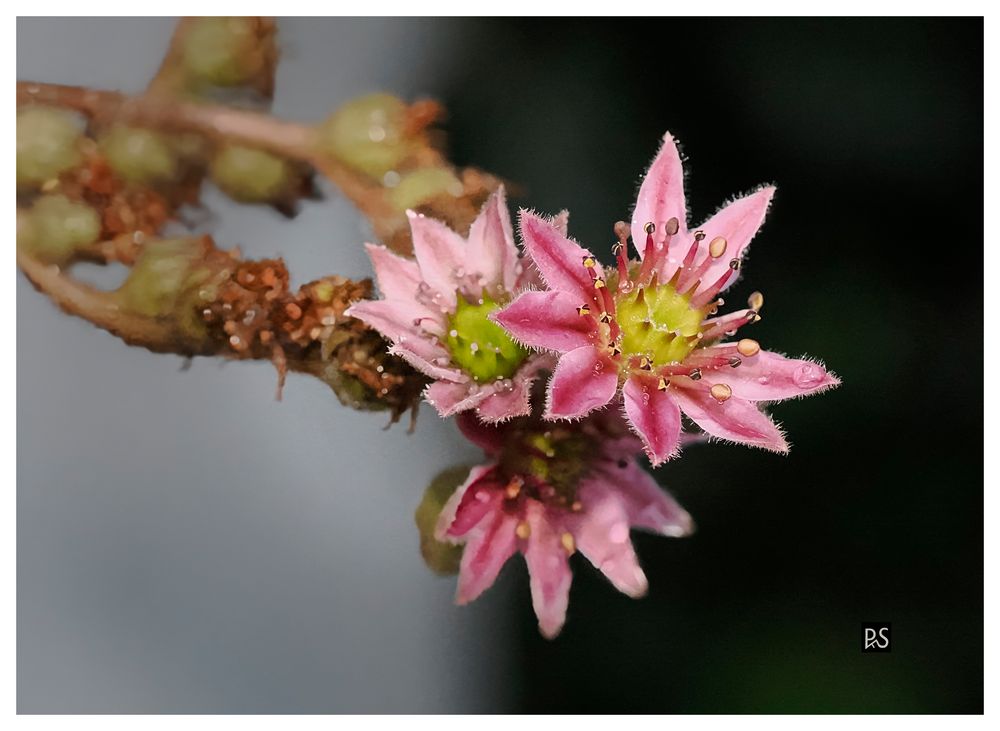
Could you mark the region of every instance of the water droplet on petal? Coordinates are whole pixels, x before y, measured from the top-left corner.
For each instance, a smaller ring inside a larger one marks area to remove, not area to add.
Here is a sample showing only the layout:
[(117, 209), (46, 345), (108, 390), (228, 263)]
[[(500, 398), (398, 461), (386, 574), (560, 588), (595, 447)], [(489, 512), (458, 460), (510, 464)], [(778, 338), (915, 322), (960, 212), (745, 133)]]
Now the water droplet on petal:
[(621, 544), (627, 542), (629, 539), (629, 526), (624, 522), (618, 522), (611, 526), (609, 533), (609, 539), (614, 543)]
[(800, 388), (805, 389), (810, 388), (818, 384), (822, 381), (823, 375), (821, 369), (809, 362), (798, 367), (793, 373), (792, 378), (794, 383)]

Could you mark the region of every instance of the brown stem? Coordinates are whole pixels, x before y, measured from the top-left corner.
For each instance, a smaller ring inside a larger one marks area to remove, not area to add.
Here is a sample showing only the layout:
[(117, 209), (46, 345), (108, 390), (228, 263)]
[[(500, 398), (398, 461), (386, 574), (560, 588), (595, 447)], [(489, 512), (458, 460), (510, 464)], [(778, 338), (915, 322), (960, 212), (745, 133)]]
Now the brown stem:
[(16, 263), (36, 289), (45, 294), (66, 313), (80, 317), (112, 333), (131, 345), (141, 346), (157, 352), (175, 352), (185, 355), (193, 355), (207, 353), (206, 343), (186, 342), (178, 339), (178, 334), (173, 326), (155, 319), (139, 316), (123, 310), (114, 294), (98, 290), (65, 275), (58, 266), (44, 263), (19, 250)]

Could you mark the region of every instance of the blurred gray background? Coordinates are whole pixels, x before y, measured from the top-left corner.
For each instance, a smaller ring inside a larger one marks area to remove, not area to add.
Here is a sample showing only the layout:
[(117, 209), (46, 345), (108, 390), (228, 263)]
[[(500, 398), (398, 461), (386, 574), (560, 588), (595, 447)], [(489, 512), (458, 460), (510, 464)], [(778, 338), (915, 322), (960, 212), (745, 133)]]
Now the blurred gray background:
[[(18, 710), (22, 713), (101, 712), (426, 712), (502, 710), (509, 702), (510, 629), (502, 591), (491, 592), (469, 609), (452, 606), (454, 580), (434, 577), (422, 564), (412, 515), (424, 487), (440, 469), (476, 458), (454, 429), (424, 409), (416, 434), (406, 436), (405, 423), (383, 433), (387, 415), (350, 412), (316, 379), (291, 375), (281, 403), (274, 401), (275, 373), (267, 364), (227, 364), (198, 358), (185, 373), (180, 358), (133, 349), (84, 322), (61, 314), (18, 275), (18, 440)], [(356, 94), (386, 88), (409, 98), (426, 91), (440, 61), (442, 25), (374, 20), (319, 21), (304, 19), (280, 22), (283, 53), (274, 112), (302, 120), (321, 119), (333, 107)], [(171, 19), (19, 19), (17, 29), (17, 78), (139, 91), (155, 72), (174, 26)], [(333, 193), (289, 224), (267, 209), (234, 206), (213, 190), (205, 201), (217, 215), (208, 227), (224, 247), (239, 244), (249, 256), (285, 256), (296, 283), (328, 272), (367, 277), (370, 268), (360, 244), (368, 234), (352, 207)], [(92, 281), (111, 283), (120, 272), (85, 272)]]

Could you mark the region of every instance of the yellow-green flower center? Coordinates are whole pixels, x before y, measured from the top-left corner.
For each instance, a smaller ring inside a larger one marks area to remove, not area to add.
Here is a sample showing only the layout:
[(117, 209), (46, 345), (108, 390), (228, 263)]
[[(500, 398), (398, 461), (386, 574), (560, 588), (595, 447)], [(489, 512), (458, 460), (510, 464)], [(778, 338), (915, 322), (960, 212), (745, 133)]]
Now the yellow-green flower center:
[(622, 332), (621, 348), (626, 357), (631, 356), (647, 357), (658, 366), (683, 361), (699, 342), (697, 337), (707, 310), (692, 308), (690, 294), (679, 294), (671, 283), (650, 287), (636, 287), (627, 292), (619, 292), (616, 298), (617, 320)]
[(455, 313), (450, 317), (448, 325), (449, 330), (445, 342), (454, 362), (477, 382), (489, 382), (512, 377), (529, 353), (513, 341), (503, 328), (493, 322), (488, 317), (501, 306), (484, 292), (479, 302), (471, 303), (460, 295)]

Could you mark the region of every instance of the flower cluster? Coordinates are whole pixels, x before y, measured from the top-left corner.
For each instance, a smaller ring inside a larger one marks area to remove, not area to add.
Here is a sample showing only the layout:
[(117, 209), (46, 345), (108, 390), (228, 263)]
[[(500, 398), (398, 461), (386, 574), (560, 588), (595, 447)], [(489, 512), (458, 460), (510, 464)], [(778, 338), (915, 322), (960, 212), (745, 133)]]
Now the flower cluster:
[[(441, 511), (436, 539), (463, 544), (457, 600), (468, 603), (492, 584), (504, 562), (515, 552), (523, 553), (530, 572), (533, 603), (543, 635), (554, 636), (564, 623), (571, 577), (567, 557), (578, 550), (628, 596), (642, 596), (647, 584), (629, 540), (629, 528), (643, 528), (678, 537), (691, 532), (691, 519), (635, 461), (644, 449), (654, 467), (675, 456), (688, 437), (682, 430), (682, 413), (707, 436), (786, 453), (789, 447), (782, 432), (759, 404), (808, 395), (836, 386), (840, 381), (815, 360), (790, 358), (766, 350), (739, 331), (761, 319), (762, 294), (751, 294), (747, 307), (721, 315), (722, 293), (738, 279), (746, 249), (763, 221), (775, 190), (768, 186), (731, 202), (697, 228), (688, 228), (681, 160), (674, 140), (668, 133), (640, 188), (630, 224), (616, 223), (615, 266), (607, 272), (594, 254), (568, 237), (565, 214), (550, 219), (522, 209), (519, 224), (525, 259), (519, 257), (502, 190), (490, 198), (465, 239), (439, 222), (409, 211), (416, 261), (368, 246), (384, 300), (354, 304), (349, 312), (392, 340), (392, 351), (433, 379), (424, 396), (444, 416), (458, 415), (463, 434), (483, 447), (491, 462), (473, 469)], [(531, 401), (533, 384), (543, 371), (551, 372), (542, 405)], [(639, 260), (628, 258), (630, 238)]]

